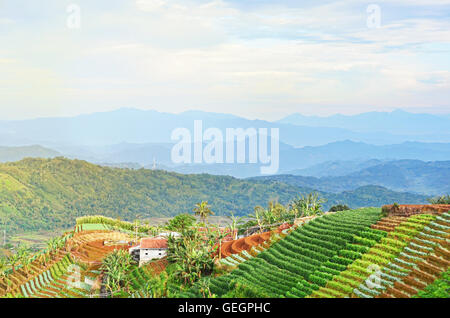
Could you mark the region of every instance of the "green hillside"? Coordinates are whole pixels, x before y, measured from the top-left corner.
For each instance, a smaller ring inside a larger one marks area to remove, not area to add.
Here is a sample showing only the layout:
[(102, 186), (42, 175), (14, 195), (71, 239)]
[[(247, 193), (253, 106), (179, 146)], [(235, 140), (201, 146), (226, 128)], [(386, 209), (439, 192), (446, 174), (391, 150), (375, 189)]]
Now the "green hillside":
[[(101, 215), (133, 221), (138, 215), (142, 218), (172, 216), (182, 213), (191, 212), (195, 204), (201, 201), (208, 201), (216, 215), (229, 215), (230, 211), (238, 215), (246, 215), (252, 212), (255, 206), (260, 205), (265, 206), (271, 199), (286, 204), (299, 194), (311, 192), (311, 188), (302, 188), (280, 182), (236, 179), (232, 177), (205, 175), (184, 175), (162, 171), (121, 169), (97, 166), (84, 161), (64, 159), (59, 157), (54, 159), (25, 159), (19, 162), (0, 164), (0, 225), (6, 221), (9, 231), (23, 231), (62, 228), (72, 226), (77, 217), (85, 215)], [(381, 187), (365, 187), (356, 190), (337, 194), (321, 193), (328, 200), (325, 209), (336, 203), (345, 203), (352, 207), (375, 206), (396, 201), (400, 203), (425, 203), (425, 197), (409, 194), (393, 192)]]
[(281, 183), (273, 186), (268, 186), (262, 183), (243, 181), (230, 177), (203, 175), (183, 175), (161, 171), (120, 169), (97, 166), (83, 161), (56, 158), (54, 159), (26, 159), (19, 162), (0, 164), (0, 216), (8, 221), (10, 229), (30, 230), (69, 226), (73, 225), (75, 218), (84, 215), (94, 215), (98, 214), (132, 220), (138, 215), (145, 217), (152, 216), (173, 216), (180, 213), (190, 212), (195, 204), (203, 200), (208, 200), (218, 216), (234, 211), (237, 214), (245, 214), (252, 211), (254, 206), (267, 203), (271, 199), (286, 203), (297, 194), (298, 188)]

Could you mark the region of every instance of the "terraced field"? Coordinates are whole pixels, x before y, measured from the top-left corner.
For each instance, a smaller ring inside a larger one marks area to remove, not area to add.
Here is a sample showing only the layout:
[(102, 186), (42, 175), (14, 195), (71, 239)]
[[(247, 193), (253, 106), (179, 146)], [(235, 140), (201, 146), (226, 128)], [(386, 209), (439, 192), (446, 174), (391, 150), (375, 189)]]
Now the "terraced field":
[[(209, 291), (217, 297), (347, 298), (377, 298), (450, 297), (449, 279), (450, 251), (450, 212), (404, 216), (385, 217), (379, 208), (366, 208), (352, 211), (344, 211), (317, 217), (292, 228), (250, 236), (223, 244), (222, 251), (223, 258), (216, 264), (220, 276), (204, 278), (188, 290), (181, 291), (180, 286), (167, 284), (162, 291), (150, 285), (158, 274), (167, 275), (164, 270), (168, 264), (166, 259), (152, 262), (140, 268), (134, 267), (128, 274), (131, 284), (126, 288), (133, 298), (152, 297), (178, 297), (189, 298), (202, 297), (205, 292), (205, 286), (209, 286)], [(105, 256), (117, 249), (128, 249), (128, 244), (113, 246), (105, 245), (104, 241), (132, 241), (132, 235), (91, 226), (66, 237), (64, 247), (52, 254), (49, 260), (35, 259), (27, 269), (18, 267), (8, 276), (11, 286), (0, 285), (0, 297), (10, 292), (14, 296), (32, 298), (79, 298), (99, 296), (102, 276), (99, 269)]]
[[(349, 264), (346, 270), (337, 275), (322, 288), (312, 294), (311, 297), (347, 297), (352, 295), (354, 289), (373, 274), (379, 271), (380, 267), (384, 266), (390, 263), (395, 257), (401, 253), (411, 239), (427, 224), (433, 220), (434, 216), (428, 215), (417, 215), (410, 218), (396, 226), (394, 231), (388, 232), (385, 238), (374, 244), (374, 242), (359, 240), (361, 245), (366, 246), (372, 245), (365, 253), (358, 256), (353, 263)], [(355, 292), (356, 296), (365, 296), (366, 294), (356, 291)]]
[[(380, 209), (362, 209), (355, 211), (346, 211), (320, 217), (296, 229), (284, 238), (257, 253), (242, 253), (229, 262), (234, 266), (230, 273), (209, 280), (210, 291), (220, 297), (236, 297), (236, 290), (247, 297), (293, 297), (297, 298), (310, 297), (316, 298), (357, 297), (371, 298), (376, 297), (412, 297), (434, 282), (448, 269), (450, 256), (449, 250), (450, 216), (449, 212), (438, 215), (419, 214), (408, 217), (392, 217), (382, 218)], [(187, 292), (183, 293), (179, 297), (200, 297), (199, 287), (195, 286)]]
[[(110, 246), (104, 246), (104, 240), (115, 241), (123, 240), (127, 241), (132, 239), (128, 234), (106, 230), (101, 231), (95, 230), (93, 231), (83, 231), (77, 233), (66, 240), (66, 246), (57, 252), (45, 266), (38, 260), (32, 262), (27, 274), (23, 269), (17, 269), (15, 273), (8, 275), (8, 279), (13, 282), (13, 286), (7, 292), (16, 296), (30, 298), (79, 298), (90, 297), (91, 293), (100, 288), (98, 278), (101, 273), (99, 269), (102, 263), (103, 258), (109, 253), (117, 249), (127, 249), (128, 245)], [(7, 286), (0, 285), (0, 296), (6, 294)]]

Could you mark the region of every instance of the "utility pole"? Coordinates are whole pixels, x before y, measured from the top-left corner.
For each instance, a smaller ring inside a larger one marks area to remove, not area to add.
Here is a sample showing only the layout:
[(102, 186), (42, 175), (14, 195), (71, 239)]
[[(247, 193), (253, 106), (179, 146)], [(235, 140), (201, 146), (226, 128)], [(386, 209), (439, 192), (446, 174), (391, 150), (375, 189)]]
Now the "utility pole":
[(138, 222), (136, 219), (135, 224), (135, 241), (137, 245), (138, 240), (137, 236), (138, 232)]

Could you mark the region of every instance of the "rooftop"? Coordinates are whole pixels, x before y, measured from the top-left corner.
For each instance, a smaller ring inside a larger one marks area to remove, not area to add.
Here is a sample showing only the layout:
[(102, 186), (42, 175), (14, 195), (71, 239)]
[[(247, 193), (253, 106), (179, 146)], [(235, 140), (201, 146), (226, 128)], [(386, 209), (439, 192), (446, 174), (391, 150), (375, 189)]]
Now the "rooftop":
[(143, 238), (142, 240), (141, 238), (140, 248), (143, 249), (163, 249), (168, 248), (168, 241), (167, 239), (155, 238)]

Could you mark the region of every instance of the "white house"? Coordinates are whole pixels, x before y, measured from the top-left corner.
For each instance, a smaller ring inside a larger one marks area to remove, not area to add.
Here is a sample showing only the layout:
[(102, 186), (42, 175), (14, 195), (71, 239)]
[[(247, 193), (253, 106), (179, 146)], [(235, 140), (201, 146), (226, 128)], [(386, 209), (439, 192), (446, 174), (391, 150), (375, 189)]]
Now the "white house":
[(169, 238), (167, 237), (172, 237), (176, 238), (181, 237), (181, 234), (177, 232), (162, 232), (158, 234), (158, 237)]
[(140, 240), (140, 245), (130, 248), (129, 251), (135, 261), (139, 262), (139, 266), (140, 265), (155, 259), (160, 259), (167, 256), (168, 242), (166, 238), (160, 238), (144, 238)]

